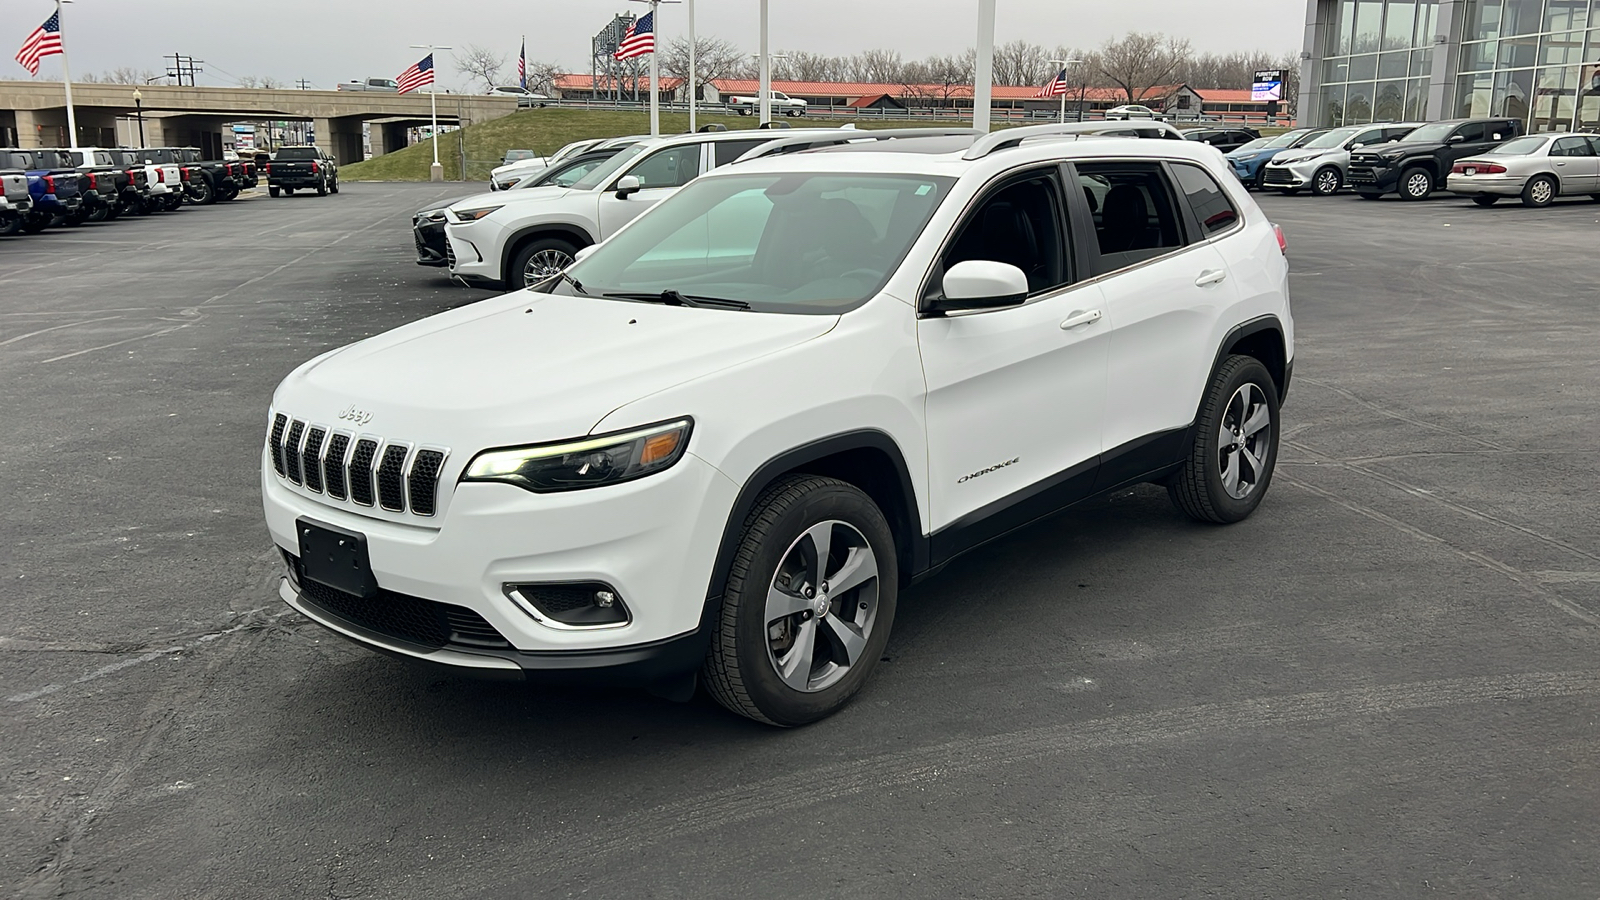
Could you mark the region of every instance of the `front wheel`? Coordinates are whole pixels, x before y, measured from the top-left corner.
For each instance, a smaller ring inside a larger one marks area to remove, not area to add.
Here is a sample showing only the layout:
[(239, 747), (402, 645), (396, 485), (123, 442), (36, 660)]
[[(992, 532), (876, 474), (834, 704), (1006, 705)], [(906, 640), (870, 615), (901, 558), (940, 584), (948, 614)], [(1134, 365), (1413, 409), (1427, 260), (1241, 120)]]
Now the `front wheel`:
[(1342, 176), (1338, 168), (1327, 167), (1318, 171), (1313, 178), (1312, 185), (1313, 193), (1319, 196), (1330, 196), (1336, 193), (1342, 186)]
[(559, 273), (573, 263), (576, 251), (575, 247), (563, 240), (550, 238), (533, 241), (521, 249), (514, 259), (507, 285), (508, 289), (515, 290), (531, 286)]
[(317, 196), (326, 196), (328, 192), (327, 184), (325, 180), (318, 183), (316, 190)]
[(1425, 169), (1419, 167), (1406, 170), (1402, 173), (1400, 194), (1403, 199), (1410, 201), (1420, 201), (1428, 198), (1434, 192), (1434, 180), (1432, 175)]
[(769, 487), (744, 522), (744, 531), (730, 568), (721, 610), (702, 672), (710, 695), (731, 711), (768, 724), (791, 727), (818, 721), (842, 708), (865, 684), (887, 643), (896, 608), (898, 573), (895, 543), (886, 518), (871, 498), (851, 484), (828, 478), (796, 474)]
[(1477, 195), (1472, 198), (1473, 202), (1478, 206), (1487, 208), (1495, 205), (1498, 201), (1499, 197), (1495, 195)]
[(1383, 194), (1372, 192), (1357, 192), (1359, 197), (1364, 200), (1378, 200), (1382, 198)]
[(1277, 192), (1284, 196), (1296, 196), (1299, 192), (1299, 188), (1278, 188)]
[(1179, 509), (1198, 521), (1229, 525), (1247, 518), (1259, 505), (1270, 484), (1278, 449), (1279, 413), (1277, 386), (1266, 368), (1255, 358), (1235, 355), (1228, 358), (1219, 369), (1207, 393), (1196, 423), (1190, 455), (1168, 483), (1169, 496)]
[(1522, 205), (1532, 208), (1540, 208), (1549, 206), (1553, 203), (1559, 192), (1556, 182), (1551, 176), (1541, 175), (1529, 180), (1522, 193)]
[(339, 184), (336, 177), (330, 182), (329, 189), (332, 194), (338, 194), (340, 189)]

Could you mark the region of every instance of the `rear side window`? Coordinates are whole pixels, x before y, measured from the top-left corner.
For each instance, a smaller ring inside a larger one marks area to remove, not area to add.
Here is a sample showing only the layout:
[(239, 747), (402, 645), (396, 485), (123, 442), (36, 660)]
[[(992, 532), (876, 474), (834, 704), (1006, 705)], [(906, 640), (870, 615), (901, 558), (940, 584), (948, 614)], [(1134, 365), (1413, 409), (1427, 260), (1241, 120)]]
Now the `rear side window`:
[(1594, 152), (1588, 140), (1582, 137), (1559, 138), (1554, 144), (1549, 155), (1563, 157), (1588, 157), (1593, 156)]
[(1239, 213), (1218, 183), (1202, 168), (1188, 164), (1173, 164), (1172, 171), (1180, 189), (1185, 196), (1206, 237), (1228, 230), (1240, 220)]
[(699, 174), (702, 144), (696, 143), (676, 146), (659, 151), (648, 157), (627, 172), (639, 179), (642, 188), (673, 188), (685, 185)]
[(1465, 142), (1478, 142), (1485, 139), (1486, 125), (1483, 123), (1469, 123), (1458, 128), (1454, 135), (1463, 137)]
[(719, 167), (733, 162), (746, 152), (765, 143), (770, 139), (765, 140), (745, 141), (727, 141), (713, 142), (715, 157), (714, 156), (715, 166)]
[(1081, 163), (1077, 167), (1079, 185), (1092, 212), (1103, 272), (1115, 270), (1166, 254), (1183, 246), (1175, 199), (1159, 164), (1132, 162)]

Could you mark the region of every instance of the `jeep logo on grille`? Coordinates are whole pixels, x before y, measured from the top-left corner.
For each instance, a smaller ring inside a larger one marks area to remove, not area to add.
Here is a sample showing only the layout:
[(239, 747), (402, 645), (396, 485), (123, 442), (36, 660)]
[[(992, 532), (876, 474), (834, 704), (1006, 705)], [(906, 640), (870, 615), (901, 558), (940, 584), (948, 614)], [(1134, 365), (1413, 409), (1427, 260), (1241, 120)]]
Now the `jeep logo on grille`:
[(353, 404), (339, 413), (337, 419), (346, 420), (359, 425), (365, 425), (371, 421), (373, 417), (373, 412), (357, 409)]

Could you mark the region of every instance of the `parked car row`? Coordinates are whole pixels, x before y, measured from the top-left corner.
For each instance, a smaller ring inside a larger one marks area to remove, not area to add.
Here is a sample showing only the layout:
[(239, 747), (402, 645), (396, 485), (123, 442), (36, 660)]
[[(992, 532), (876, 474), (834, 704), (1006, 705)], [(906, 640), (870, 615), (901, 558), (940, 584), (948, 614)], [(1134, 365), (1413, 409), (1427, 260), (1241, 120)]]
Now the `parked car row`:
[(1420, 123), (1388, 123), (1320, 129), (1299, 129), (1271, 138), (1254, 141), (1227, 155), (1235, 176), (1250, 188), (1292, 195), (1306, 189), (1323, 197), (1347, 189), (1370, 201), (1393, 193), (1406, 200), (1424, 200), (1441, 189), (1470, 199), (1482, 206), (1491, 206), (1504, 197), (1519, 197), (1527, 207), (1546, 207), (1560, 197), (1587, 195), (1600, 202), (1600, 136), (1586, 133), (1552, 132), (1526, 136), (1519, 120), (1507, 118), (1482, 118)]
[(199, 149), (179, 147), (134, 149), (132, 148), (0, 148), (0, 235), (40, 232), (49, 227), (78, 225), (115, 219), (125, 214), (140, 216), (177, 210), (185, 202), (204, 205), (230, 200), (259, 182), (255, 164), (246, 160), (206, 160)]

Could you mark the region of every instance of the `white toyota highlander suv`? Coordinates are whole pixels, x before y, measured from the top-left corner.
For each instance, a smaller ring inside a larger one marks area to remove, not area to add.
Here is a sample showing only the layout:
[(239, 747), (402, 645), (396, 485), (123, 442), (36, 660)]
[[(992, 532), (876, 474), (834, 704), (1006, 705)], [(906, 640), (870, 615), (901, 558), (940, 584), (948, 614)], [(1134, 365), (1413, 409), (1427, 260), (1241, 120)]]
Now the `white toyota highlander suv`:
[(1000, 133), (859, 144), (740, 162), (702, 177), (536, 287), (453, 310), (317, 357), (287, 376), (274, 395), (261, 457), (266, 521), (288, 567), (279, 595), (315, 622), (373, 649), (490, 676), (602, 679), (643, 683), (664, 696), (688, 696), (699, 679), (730, 710), (770, 724), (803, 725), (839, 709), (865, 682), (887, 643), (900, 590), (960, 554), (1082, 500), (1146, 481), (1166, 485), (1178, 509), (1204, 522), (1233, 523), (1252, 514), (1268, 490), (1278, 449), (1279, 406), (1292, 377), (1293, 337), (1283, 239), (1212, 148), (1178, 141), (1066, 137), (1039, 125)]

